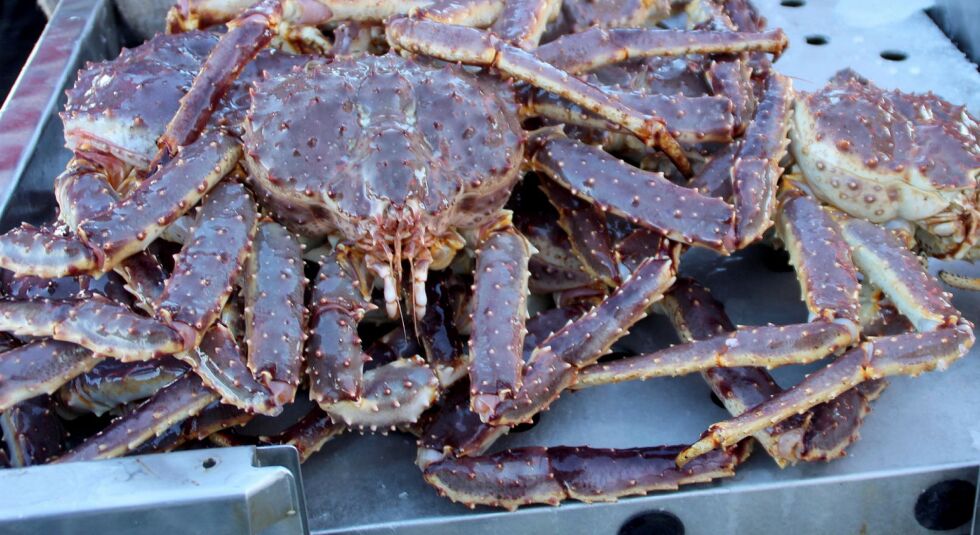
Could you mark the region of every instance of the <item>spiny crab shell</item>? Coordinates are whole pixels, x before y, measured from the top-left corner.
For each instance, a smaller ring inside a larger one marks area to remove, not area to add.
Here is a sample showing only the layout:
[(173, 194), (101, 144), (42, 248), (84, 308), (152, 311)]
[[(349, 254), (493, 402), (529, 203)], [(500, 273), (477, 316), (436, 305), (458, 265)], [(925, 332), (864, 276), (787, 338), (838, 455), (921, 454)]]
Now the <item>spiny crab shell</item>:
[(932, 94), (918, 95), (883, 90), (850, 72), (838, 73), (821, 91), (801, 96), (796, 103), (791, 134), (793, 154), (813, 192), (824, 201), (854, 216), (880, 223), (898, 220), (913, 223), (933, 256), (976, 257), (976, 245), (980, 240), (980, 146), (977, 141), (980, 127), (962, 106), (954, 106)]
[(299, 233), (317, 236), (339, 234), (356, 245), (361, 253), (398, 271), (401, 258), (421, 258), (431, 251), (435, 269), (446, 266), (459, 242), (455, 229), (476, 229), (500, 217), (500, 211), (519, 175), (524, 143), (512, 90), (497, 79), (449, 65), (436, 67), (390, 54), (382, 56), (365, 56), (312, 65), (278, 78), (257, 83), (242, 138), (253, 187), (264, 206), (274, 206), (278, 218)]
[[(67, 91), (67, 103), (61, 115), (68, 149), (107, 164), (113, 164), (112, 159), (139, 169), (147, 169), (158, 150), (156, 142), (179, 107), (180, 99), (185, 95), (208, 55), (217, 43), (221, 35), (205, 31), (194, 31), (175, 35), (160, 35), (132, 49), (124, 49), (115, 60), (98, 63), (91, 63), (79, 72), (79, 78), (73, 87)], [(299, 56), (266, 49), (247, 65), (217, 109), (213, 121), (238, 132), (250, 101), (248, 87), (262, 76), (271, 76), (311, 60), (312, 56)]]

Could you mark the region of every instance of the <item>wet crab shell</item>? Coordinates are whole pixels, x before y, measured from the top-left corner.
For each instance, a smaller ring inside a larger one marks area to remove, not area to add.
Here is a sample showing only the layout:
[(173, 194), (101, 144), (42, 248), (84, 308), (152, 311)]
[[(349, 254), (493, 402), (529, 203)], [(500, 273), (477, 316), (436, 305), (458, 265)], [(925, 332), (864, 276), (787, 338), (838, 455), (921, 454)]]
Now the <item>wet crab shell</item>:
[[(68, 148), (76, 152), (105, 155), (137, 168), (145, 169), (157, 153), (157, 141), (178, 109), (179, 103), (221, 35), (212, 32), (192, 31), (174, 35), (160, 35), (132, 49), (124, 49), (118, 57), (104, 62), (88, 64), (80, 71), (75, 85), (67, 91), (67, 104), (61, 114)], [(253, 62), (249, 63), (219, 105), (212, 123), (225, 125), (238, 134), (250, 101), (248, 89), (253, 82), (264, 76), (271, 77), (311, 60), (309, 56), (285, 54), (269, 48), (261, 52)]]
[(886, 92), (848, 73), (841, 73), (823, 89), (799, 99), (795, 107), (791, 135), (793, 153), (814, 192), (828, 203), (853, 215), (878, 223), (898, 219), (929, 225), (927, 220), (950, 210), (975, 208), (980, 166), (980, 147), (977, 143), (977, 123), (962, 107), (954, 107), (932, 95), (913, 95), (897, 92)]
[(277, 216), (294, 230), (314, 236), (336, 231), (352, 240), (393, 232), (396, 223), (414, 233), (425, 228), (433, 236), (457, 228), (473, 228), (495, 218), (518, 177), (524, 141), (511, 88), (495, 79), (454, 66), (436, 67), (392, 54), (381, 56), (363, 56), (310, 67), (257, 84), (245, 127), (246, 162), (262, 204), (277, 206)]

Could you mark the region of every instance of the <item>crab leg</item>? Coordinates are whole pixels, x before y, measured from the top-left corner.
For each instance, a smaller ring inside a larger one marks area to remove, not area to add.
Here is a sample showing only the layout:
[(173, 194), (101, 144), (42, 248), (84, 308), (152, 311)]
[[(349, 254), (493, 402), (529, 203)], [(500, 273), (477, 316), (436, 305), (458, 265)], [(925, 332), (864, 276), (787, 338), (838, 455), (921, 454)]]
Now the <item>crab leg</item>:
[[(679, 464), (724, 442), (729, 444), (762, 428), (826, 401), (863, 382), (891, 375), (914, 375), (937, 368), (944, 369), (967, 352), (974, 342), (973, 326), (960, 317), (937, 282), (890, 231), (866, 221), (840, 216), (841, 236), (852, 249), (854, 260), (873, 284), (881, 289), (916, 328), (927, 332), (904, 334), (870, 339), (821, 370), (810, 375), (795, 387), (753, 408), (735, 419), (713, 425), (698, 442), (678, 458)], [(824, 252), (810, 249), (808, 253), (816, 257), (827, 257)]]
[(103, 430), (86, 440), (81, 445), (58, 458), (54, 462), (68, 462), (111, 458), (127, 454), (143, 443), (164, 432), (174, 424), (198, 413), (218, 398), (208, 389), (195, 374), (184, 374), (182, 377), (160, 390), (153, 396), (125, 415), (116, 419)]
[(625, 358), (593, 366), (580, 371), (576, 389), (621, 382), (665, 376), (676, 376), (705, 371), (717, 367), (757, 366), (774, 367), (795, 364), (804, 364), (821, 359), (841, 348), (847, 347), (853, 339), (852, 329), (845, 325), (828, 322), (815, 322), (810, 324), (743, 328), (726, 335), (674, 346), (654, 353)]
[(19, 335), (50, 337), (61, 341), (75, 343), (96, 353), (125, 361), (146, 360), (182, 350), (188, 342), (174, 330), (159, 321), (141, 316), (99, 295), (94, 295), (85, 299), (59, 300), (0, 301), (0, 331), (10, 332)]
[(315, 407), (298, 422), (275, 436), (269, 437), (261, 437), (261, 442), (292, 445), (298, 450), (301, 464), (307, 460), (333, 438), (341, 433), (346, 429), (345, 425), (335, 423), (329, 415), (318, 407)]
[[(734, 133), (733, 104), (728, 96), (698, 96), (651, 94), (640, 94), (608, 88), (603, 88), (606, 93), (613, 95), (630, 108), (647, 115), (663, 118), (668, 129), (680, 143), (691, 144), (707, 142), (730, 142)], [(543, 117), (563, 123), (593, 128), (606, 131), (615, 130), (616, 126), (585, 111), (581, 108), (564, 101), (559, 97), (544, 91), (537, 90), (529, 92), (521, 109), (523, 115)]]
[[(482, 421), (479, 415), (469, 409), (469, 390), (465, 380), (454, 385), (440, 397), (434, 409), (425, 413), (419, 423), (419, 465), (423, 466), (446, 455), (457, 455), (461, 456), (480, 455), (498, 439), (509, 431), (509, 427), (488, 424)], [(574, 306), (546, 310), (535, 315), (526, 322), (527, 334), (524, 341), (523, 357), (526, 362), (531, 356), (535, 348), (544, 340), (573, 320), (581, 316), (584, 311), (582, 307)]]
[(776, 183), (782, 172), (779, 162), (785, 153), (788, 145), (789, 114), (793, 93), (789, 79), (773, 72), (768, 78), (766, 87), (757, 107), (754, 119), (747, 127), (732, 169), (733, 199), (735, 214), (735, 233), (738, 240), (736, 247), (741, 248), (758, 239), (771, 224), (776, 202)]
[[(802, 414), (786, 420), (753, 435), (780, 467), (802, 460), (827, 460), (841, 456), (845, 448), (857, 438), (857, 431), (869, 409), (869, 397), (855, 388)], [(731, 332), (736, 329), (727, 316), (721, 303), (715, 300), (707, 289), (691, 279), (680, 279), (666, 296), (662, 303), (681, 338), (687, 341), (710, 338), (722, 332)], [(751, 407), (767, 400), (783, 391), (763, 368), (747, 367), (713, 368), (703, 372), (703, 376), (714, 392), (733, 416), (741, 414)]]
[(62, 452), (65, 430), (55, 412), (51, 397), (44, 395), (21, 402), (0, 414), (0, 425), (10, 458), (10, 465), (16, 467), (24, 467), (44, 463)]
[(173, 155), (182, 147), (192, 143), (207, 123), (218, 102), (225, 94), (242, 70), (274, 37), (276, 27), (282, 18), (283, 6), (281, 0), (261, 0), (228, 23), (228, 30), (214, 47), (202, 66), (189, 90), (181, 99), (178, 111), (168, 124), (158, 143), (162, 149)]
[(567, 233), (557, 224), (558, 214), (544, 209), (548, 204), (545, 198), (530, 206), (516, 208), (513, 216), (514, 224), (536, 250), (529, 260), (528, 267), (529, 274), (528, 285), (529, 291), (534, 294), (543, 294), (581, 288), (595, 283), (595, 278), (590, 275), (573, 252)]
[(546, 179), (541, 179), (540, 186), (559, 215), (558, 222), (567, 235), (573, 251), (580, 260), (583, 266), (595, 276), (601, 278), (608, 286), (616, 287), (621, 281), (622, 274), (619, 268), (619, 262), (614, 249), (612, 236), (607, 232), (605, 215), (589, 203), (577, 198), (561, 187)]
[(311, 333), (306, 347), (311, 398), (336, 420), (359, 428), (385, 429), (406, 423), (415, 422), (420, 414), (431, 405), (437, 393), (438, 381), (432, 370), (419, 357), (400, 359), (363, 373), (364, 364), (371, 359), (360, 347), (361, 343), (356, 330), (357, 324), (371, 305), (361, 294), (357, 277), (349, 272), (345, 259), (336, 251), (320, 258), (320, 272), (313, 290), (311, 308)]
[[(733, 105), (736, 119), (736, 133), (741, 134), (754, 114), (756, 102), (751, 80), (752, 72), (744, 60), (745, 54), (732, 55), (727, 54), (711, 59), (705, 70), (706, 80), (714, 95), (722, 95), (730, 99)], [(723, 6), (712, 0), (696, 0), (686, 6), (688, 27), (696, 30), (739, 31), (726, 13)]]
[(185, 244), (176, 260), (175, 269), (155, 307), (157, 313), (173, 327), (198, 342), (211, 324), (216, 320), (242, 272), (244, 261), (251, 249), (256, 226), (256, 207), (251, 197), (242, 184), (226, 183), (214, 188), (204, 199), (196, 220), (196, 226), (189, 242)]
[(630, 131), (646, 143), (655, 145), (664, 151), (682, 173), (690, 174), (690, 165), (681, 147), (669, 132), (661, 119), (640, 114), (599, 90), (525, 51), (505, 43), (493, 35), (476, 29), (403, 18), (390, 21), (386, 28), (388, 41), (393, 48), (429, 55), (445, 60), (496, 68), (507, 75), (558, 95)]
[(534, 50), (535, 57), (566, 72), (576, 74), (588, 72), (609, 64), (646, 57), (683, 56), (693, 54), (731, 54), (754, 51), (769, 52), (778, 57), (788, 44), (787, 36), (779, 29), (762, 32), (688, 31), (672, 30), (619, 28), (615, 29), (593, 28), (582, 32), (563, 36)]
[(505, 2), (503, 10), (496, 19), (491, 29), (493, 33), (505, 41), (523, 50), (533, 50), (537, 47), (549, 21), (553, 20), (558, 14), (561, 7), (561, 0), (510, 0)]
[(170, 426), (166, 431), (153, 437), (132, 449), (128, 454), (133, 455), (168, 452), (176, 449), (191, 441), (205, 439), (213, 434), (229, 428), (245, 424), (254, 416), (232, 406), (223, 404), (219, 401), (213, 401), (196, 415)]
[(837, 224), (812, 199), (789, 192), (784, 202), (778, 229), (799, 275), (804, 296), (814, 321), (802, 324), (746, 328), (741, 328), (732, 333), (679, 345), (650, 354), (626, 358), (598, 365), (582, 371), (579, 386), (583, 387), (652, 377), (685, 374), (717, 367), (748, 366), (777, 366), (810, 362), (850, 346), (859, 336), (858, 313), (859, 307), (857, 274)]
[(306, 323), (306, 310), (304, 301), (305, 279), (301, 245), (283, 226), (270, 222), (264, 222), (259, 225), (255, 241), (254, 253), (247, 258), (244, 319), (249, 369), (280, 399), (287, 403), (292, 402), (301, 379), (303, 364), (303, 335)]
[[(55, 195), (60, 208), (60, 217), (72, 231), (76, 230), (79, 223), (97, 215), (110, 207), (118, 201), (118, 196), (107, 180), (105, 174), (94, 171), (79, 162), (73, 162), (66, 171), (55, 180)], [(154, 256), (146, 251), (141, 251), (121, 262), (115, 270), (127, 283), (127, 290), (138, 299), (142, 308), (149, 313), (153, 313), (153, 305), (163, 292), (166, 276), (160, 263)]]
[(189, 370), (186, 365), (170, 357), (165, 357), (149, 361), (126, 363), (113, 359), (106, 359), (99, 363), (87, 373), (77, 376), (59, 389), (58, 396), (62, 404), (78, 412), (89, 412), (100, 415), (119, 406), (135, 401), (148, 398), (161, 388), (174, 381)]
[(880, 288), (919, 331), (929, 331), (956, 324), (960, 314), (950, 303), (951, 295), (945, 292), (938, 283), (923, 267), (918, 258), (907, 250), (901, 240), (891, 232), (878, 225), (859, 219), (842, 216), (839, 221), (844, 239), (851, 248), (854, 262), (876, 287)]
[(100, 270), (110, 269), (126, 258), (146, 248), (168, 225), (188, 211), (232, 169), (239, 159), (241, 150), (234, 140), (224, 135), (209, 135), (193, 145), (182, 148), (177, 156), (140, 184), (134, 191), (107, 210), (79, 224), (77, 232), (98, 257)]
[(363, 430), (394, 429), (399, 425), (415, 423), (423, 412), (428, 409), (437, 397), (439, 382), (432, 370), (420, 357), (399, 360), (367, 371), (364, 375), (364, 388), (360, 399), (356, 401), (339, 401), (326, 406), (320, 405), (336, 421), (340, 421)]
[(452, 317), (451, 287), (448, 280), (449, 274), (444, 272), (430, 273), (426, 290), (428, 302), (425, 315), (418, 323), (417, 329), (424, 347), (427, 361), (439, 379), (440, 386), (447, 387), (467, 373), (469, 357), (464, 343), (456, 327)]
[(518, 448), (480, 457), (450, 457), (430, 464), (423, 469), (425, 480), (451, 500), (472, 507), (477, 504), (494, 506), (513, 510), (520, 506), (538, 503), (556, 505), (566, 499), (574, 499), (589, 503), (614, 501), (622, 497), (645, 494), (652, 491), (675, 490), (682, 484), (705, 483), (716, 478), (734, 476), (734, 468), (747, 454), (749, 447), (745, 445), (711, 453), (696, 459), (682, 469), (674, 464), (675, 456), (684, 446), (667, 446), (621, 449), (604, 449), (585, 447)]
[(286, 401), (281, 396), (282, 392), (270, 392), (264, 385), (254, 378), (234, 337), (227, 327), (220, 323), (215, 323), (205, 334), (198, 346), (186, 352), (175, 354), (175, 357), (191, 366), (194, 371), (211, 390), (220, 396), (222, 402), (250, 412), (268, 415), (278, 415)]
[(78, 224), (78, 237), (62, 236), (26, 225), (0, 236), (0, 266), (20, 274), (33, 274), (48, 278), (95, 271), (108, 271), (126, 258), (143, 250), (172, 222), (186, 212), (234, 166), (240, 155), (240, 147), (231, 139), (221, 135), (209, 137), (182, 149), (176, 158), (160, 168), (129, 195), (99, 214)]
[(522, 362), (520, 353), (525, 335), (525, 327), (528, 271), (527, 266), (531, 254), (530, 245), (515, 229), (509, 227), (492, 232), (482, 240), (476, 254), (474, 297), (474, 328), (469, 343), (471, 358), (469, 373), (471, 389), (471, 409), (486, 419), (503, 399), (512, 398), (521, 387)]
[(496, 425), (513, 425), (530, 420), (536, 413), (547, 408), (564, 390), (575, 383), (578, 369), (592, 364), (608, 351), (612, 344), (627, 333), (627, 329), (645, 316), (650, 305), (661, 298), (674, 281), (675, 269), (672, 261), (658, 258), (650, 258), (639, 265), (629, 278), (611, 295), (583, 316), (569, 323), (540, 343), (529, 358), (523, 378), (524, 386), (513, 399), (502, 402), (492, 414), (489, 421)]
[(370, 359), (360, 348), (361, 342), (356, 330), (357, 325), (367, 311), (373, 307), (361, 292), (359, 279), (347, 262), (335, 249), (331, 254), (322, 256), (319, 261), (321, 266), (311, 295), (309, 337), (305, 348), (310, 382), (310, 398), (323, 406), (343, 400), (357, 400), (361, 397), (364, 365)]
[(38, 227), (25, 223), (20, 226), (0, 236), (0, 267), (10, 270), (17, 274), (28, 274), (46, 278), (70, 276), (92, 272), (98, 270), (98, 260), (96, 254), (83, 242), (72, 236), (65, 236), (49, 228)]
[(835, 398), (850, 389), (864, 382), (893, 375), (915, 375), (938, 368), (945, 369), (954, 361), (963, 356), (973, 344), (974, 338), (971, 326), (964, 322), (950, 328), (926, 333), (913, 333), (872, 339), (849, 351), (828, 366), (811, 374), (796, 386), (748, 410), (736, 418), (712, 425), (697, 442), (678, 456), (677, 461), (680, 466), (717, 447), (732, 444), (775, 423), (808, 410), (818, 404)]
[(980, 291), (980, 277), (970, 277), (946, 271), (940, 271), (938, 275), (945, 283), (953, 287), (968, 290)]
[(530, 162), (534, 169), (544, 173), (577, 196), (593, 202), (602, 210), (610, 211), (633, 222), (653, 229), (676, 241), (696, 244), (722, 251), (732, 251), (735, 243), (732, 208), (721, 199), (704, 196), (695, 191), (673, 184), (660, 173), (649, 172), (633, 167), (600, 149), (571, 140), (558, 133), (548, 133), (536, 138), (537, 147)]
[(103, 358), (75, 344), (50, 340), (40, 340), (0, 353), (0, 412), (22, 401), (32, 398), (40, 394), (51, 394), (71, 379), (91, 369)]

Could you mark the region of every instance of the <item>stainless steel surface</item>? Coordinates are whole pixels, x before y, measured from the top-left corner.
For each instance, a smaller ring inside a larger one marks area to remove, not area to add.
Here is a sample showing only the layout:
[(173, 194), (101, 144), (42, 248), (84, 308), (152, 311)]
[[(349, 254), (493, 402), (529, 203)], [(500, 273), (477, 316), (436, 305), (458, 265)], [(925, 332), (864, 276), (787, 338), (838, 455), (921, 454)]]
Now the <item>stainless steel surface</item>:
[[(773, 527), (809, 532), (916, 533), (922, 530), (910, 515), (917, 496), (930, 483), (953, 477), (976, 483), (980, 444), (980, 348), (945, 372), (893, 380), (862, 428), (862, 439), (850, 448), (848, 457), (830, 464), (811, 464), (780, 470), (759, 451), (732, 480), (603, 505), (566, 504), (558, 508), (539, 507), (508, 514), (488, 509), (471, 511), (437, 496), (422, 480), (414, 463), (414, 441), (407, 436), (342, 436), (303, 466), (311, 531), (384, 533), (394, 529), (422, 533), (494, 533), (503, 532), (615, 533), (624, 520), (641, 511), (666, 509), (680, 517), (689, 533), (769, 531)], [(797, 8), (780, 6), (780, 0), (757, 1), (772, 26), (784, 26), (793, 44), (776, 66), (794, 77), (797, 88), (814, 89), (838, 69), (849, 65), (884, 86), (920, 91), (932, 89), (954, 102), (967, 102), (974, 113), (980, 112), (980, 75), (924, 14), (894, 2), (876, 12), (854, 14), (854, 5), (812, 0)], [(708, 425), (728, 415), (709, 400), (709, 390), (697, 376), (610, 386), (563, 396), (533, 429), (503, 438), (498, 447), (569, 444), (622, 447), (693, 441)], [(732, 317), (741, 324), (786, 323), (805, 319), (793, 273), (770, 271), (765, 247), (755, 247), (725, 260), (700, 250), (687, 254), (682, 269), (704, 280), (725, 303)], [(23, 167), (9, 171), (17, 186), (0, 222), (0, 232), (23, 220), (39, 222), (52, 216), (51, 182), (67, 160), (59, 121), (52, 114), (62, 102), (56, 102), (29, 140)], [(101, 0), (64, 0), (103, 22), (82, 24), (81, 40), (73, 57), (112, 57), (118, 48), (118, 25)], [(637, 327), (624, 345), (647, 351), (675, 341), (665, 321), (655, 316)], [(957, 292), (954, 302), (972, 322), (980, 322), (980, 295)], [(783, 386), (797, 382), (813, 366), (775, 370)], [(73, 77), (77, 60), (65, 62), (67, 72), (50, 79), (62, 84)], [(907, 52), (905, 61), (887, 61), (879, 55), (886, 50)], [(977, 276), (980, 266), (958, 263), (948, 268)], [(817, 46), (804, 43), (807, 35), (829, 36), (829, 45)], [(18, 146), (0, 144), (0, 162), (8, 161), (7, 153)], [(0, 179), (0, 200), (6, 196)]]
[(4, 489), (4, 503), (0, 508), (0, 532), (7, 534), (88, 533), (115, 533), (138, 532), (143, 535), (165, 535), (198, 533), (212, 535), (295, 535), (308, 533), (297, 452), (293, 447), (274, 446), (265, 448), (245, 447), (190, 451), (116, 459), (106, 461), (73, 463), (0, 471), (0, 488)]

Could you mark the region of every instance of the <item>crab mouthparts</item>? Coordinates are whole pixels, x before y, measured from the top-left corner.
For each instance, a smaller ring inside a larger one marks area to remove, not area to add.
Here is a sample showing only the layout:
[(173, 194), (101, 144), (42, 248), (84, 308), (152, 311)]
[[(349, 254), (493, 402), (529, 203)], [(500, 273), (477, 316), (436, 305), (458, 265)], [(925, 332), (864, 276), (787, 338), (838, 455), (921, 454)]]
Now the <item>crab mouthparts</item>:
[(400, 314), (400, 288), (405, 275), (403, 266), (408, 265), (410, 278), (411, 300), (415, 317), (420, 318), (424, 316), (427, 304), (426, 291), (425, 287), (432, 258), (424, 231), (406, 235), (397, 231), (383, 236), (371, 236), (372, 246), (366, 257), (366, 267), (382, 282), (386, 311), (390, 318), (397, 318)]

